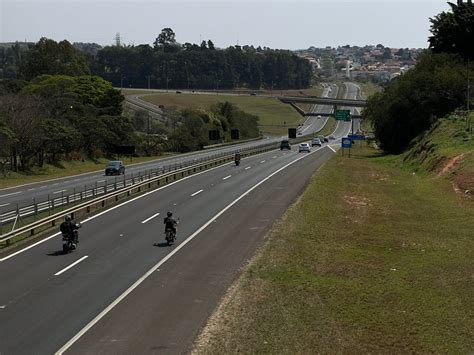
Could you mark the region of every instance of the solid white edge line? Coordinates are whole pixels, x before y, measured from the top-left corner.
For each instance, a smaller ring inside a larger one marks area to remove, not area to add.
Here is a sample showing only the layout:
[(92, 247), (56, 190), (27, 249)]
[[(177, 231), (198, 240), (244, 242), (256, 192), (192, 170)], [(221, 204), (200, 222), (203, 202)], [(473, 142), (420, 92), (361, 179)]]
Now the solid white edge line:
[(242, 194), (223, 209), (210, 219), (193, 233), (148, 271), (134, 283), (91, 321), (54, 354), (58, 355), (62, 354), (66, 351), (83, 335), (97, 323), (129, 294), (154, 272), (201, 232), (209, 225), (235, 204), (252, 191), (269, 179), (284, 169), (300, 160), (305, 158), (321, 149), (320, 148), (310, 153), (303, 155), (280, 168), (272, 173)]
[(224, 180), (225, 180), (231, 177), (233, 175), (229, 175), (223, 178), (221, 179)]
[(331, 147), (331, 145), (326, 146), (329, 147), (335, 154), (336, 152), (336, 150)]
[(52, 193), (55, 194), (56, 194), (67, 191), (68, 190), (62, 190), (58, 191)]
[(0, 207), (2, 207), (10, 205), (10, 203), (5, 203), (7, 204), (0, 204)]
[(146, 219), (141, 222), (142, 224), (146, 223), (152, 219), (158, 216), (159, 215), (161, 214), (159, 213), (157, 213), (155, 214), (150, 217)]
[(204, 190), (202, 189), (190, 195), (191, 196), (193, 197), (198, 194), (202, 192)]
[(60, 271), (54, 274), (54, 276), (58, 276), (60, 275), (71, 268), (87, 258), (89, 257), (86, 255), (68, 266)]
[(4, 197), (13, 195), (18, 194), (24, 192), (22, 191), (19, 191), (11, 193), (8, 194), (0, 195), (0, 197)]

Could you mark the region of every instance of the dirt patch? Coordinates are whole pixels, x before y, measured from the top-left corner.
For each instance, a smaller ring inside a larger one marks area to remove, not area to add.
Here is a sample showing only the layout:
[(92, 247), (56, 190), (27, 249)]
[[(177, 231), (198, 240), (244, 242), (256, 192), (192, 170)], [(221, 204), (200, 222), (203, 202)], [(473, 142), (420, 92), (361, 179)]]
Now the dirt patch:
[(464, 158), (464, 154), (462, 154), (450, 159), (449, 159), (442, 169), (438, 174), (438, 176), (440, 176), (448, 172), (454, 168), (457, 165), (461, 164)]
[(456, 174), (452, 182), (454, 190), (458, 193), (462, 193), (467, 195), (474, 196), (474, 175), (458, 174)]
[(344, 202), (349, 205), (358, 208), (363, 208), (369, 206), (370, 206), (370, 200), (367, 198), (359, 196), (349, 196), (345, 195), (344, 198)]

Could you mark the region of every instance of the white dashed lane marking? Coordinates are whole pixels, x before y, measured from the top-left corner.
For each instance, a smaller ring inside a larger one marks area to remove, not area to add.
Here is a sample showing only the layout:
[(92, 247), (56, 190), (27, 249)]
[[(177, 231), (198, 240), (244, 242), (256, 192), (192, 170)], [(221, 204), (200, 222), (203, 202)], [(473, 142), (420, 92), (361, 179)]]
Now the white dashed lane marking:
[(233, 175), (229, 175), (225, 177), (222, 179), (225, 180), (231, 177)]
[(157, 213), (155, 214), (141, 222), (142, 224), (146, 223), (152, 219), (158, 216), (160, 213)]
[(202, 192), (203, 190), (202, 189), (198, 191), (190, 195), (193, 196), (194, 196)]

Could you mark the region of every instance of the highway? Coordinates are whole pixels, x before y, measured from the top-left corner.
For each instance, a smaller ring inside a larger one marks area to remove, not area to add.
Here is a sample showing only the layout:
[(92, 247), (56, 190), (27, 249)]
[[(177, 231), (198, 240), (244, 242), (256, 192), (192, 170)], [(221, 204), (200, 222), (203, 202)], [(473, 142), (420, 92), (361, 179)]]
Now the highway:
[[(34, 204), (38, 205), (37, 210), (47, 210), (51, 205), (52, 200), (56, 206), (64, 204), (68, 201), (78, 201), (83, 198), (103, 193), (125, 185), (129, 185), (144, 178), (143, 176), (155, 170), (169, 170), (181, 164), (187, 164), (209, 158), (216, 154), (233, 154), (237, 148), (241, 150), (273, 142), (277, 144), (283, 137), (267, 137), (261, 140), (185, 154), (156, 161), (138, 164), (126, 167), (126, 172), (124, 176), (105, 176), (103, 171), (89, 173), (0, 190), (0, 231), (2, 223), (14, 220), (19, 211), (22, 216), (34, 213)], [(299, 129), (304, 134), (318, 131), (323, 128), (327, 118), (318, 119), (310, 116)], [(337, 86), (332, 84), (325, 90), (324, 96), (333, 97), (337, 96)], [(330, 112), (331, 108), (327, 106), (315, 106), (312, 111), (321, 112)]]
[[(37, 243), (10, 254), (2, 254), (0, 260), (1, 285), (0, 292), (0, 354), (103, 353), (181, 353), (189, 351), (195, 338), (227, 289), (253, 254), (272, 225), (301, 193), (316, 170), (335, 153), (340, 145), (340, 138), (350, 132), (350, 122), (340, 122), (338, 139), (308, 153), (297, 153), (297, 146), (291, 152), (276, 150), (243, 159), (240, 166), (228, 164), (196, 174), (130, 200), (83, 221), (78, 249), (67, 255), (61, 254), (61, 239), (56, 233)], [(177, 244), (169, 247), (164, 244), (163, 217), (169, 209), (180, 219)]]

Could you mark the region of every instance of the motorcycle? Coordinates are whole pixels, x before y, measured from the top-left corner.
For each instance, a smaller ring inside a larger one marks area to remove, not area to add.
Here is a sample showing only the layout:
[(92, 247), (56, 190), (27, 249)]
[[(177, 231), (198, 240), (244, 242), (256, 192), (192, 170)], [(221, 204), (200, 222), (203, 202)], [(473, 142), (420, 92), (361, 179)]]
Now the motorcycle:
[(240, 162), (240, 159), (237, 159), (236, 157), (235, 161), (235, 165), (238, 166), (239, 166)]
[(66, 254), (76, 249), (77, 248), (78, 238), (78, 229), (81, 228), (81, 224), (76, 222), (74, 230), (69, 234), (62, 233), (63, 248), (63, 253)]
[(176, 238), (176, 234), (173, 229), (169, 228), (168, 227), (165, 231), (165, 239), (169, 247), (170, 246), (173, 244), (174, 244)]

